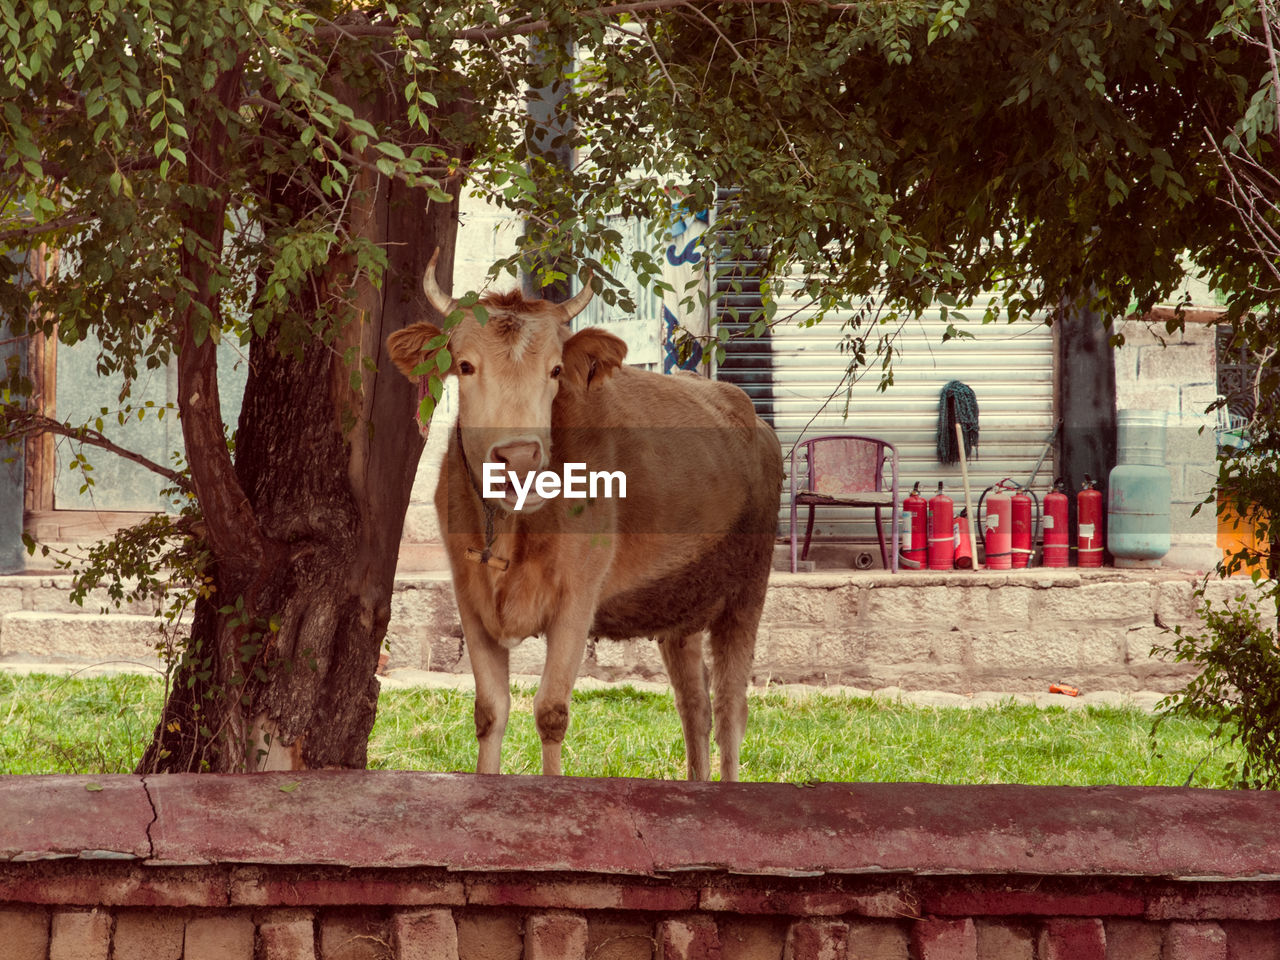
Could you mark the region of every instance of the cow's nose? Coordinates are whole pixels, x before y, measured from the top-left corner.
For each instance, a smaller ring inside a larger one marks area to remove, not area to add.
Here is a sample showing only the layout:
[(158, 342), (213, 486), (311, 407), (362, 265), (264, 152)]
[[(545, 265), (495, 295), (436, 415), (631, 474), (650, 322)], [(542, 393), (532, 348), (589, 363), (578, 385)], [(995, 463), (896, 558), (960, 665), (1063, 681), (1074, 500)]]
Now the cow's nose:
[(506, 464), (506, 469), (522, 477), (530, 472), (539, 470), (543, 465), (541, 444), (533, 441), (521, 441), (494, 448), (492, 454), (495, 459)]

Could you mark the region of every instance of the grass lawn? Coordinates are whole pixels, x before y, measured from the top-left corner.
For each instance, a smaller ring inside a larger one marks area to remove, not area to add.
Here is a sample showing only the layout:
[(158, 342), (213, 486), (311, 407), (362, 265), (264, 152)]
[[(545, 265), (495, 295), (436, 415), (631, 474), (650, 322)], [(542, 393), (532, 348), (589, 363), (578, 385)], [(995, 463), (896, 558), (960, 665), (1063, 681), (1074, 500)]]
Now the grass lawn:
[[(1166, 721), (1151, 740), (1152, 716), (1136, 710), (1107, 708), (1041, 709), (1009, 703), (987, 708), (935, 708), (825, 695), (797, 698), (754, 695), (743, 756), (742, 779), (760, 781), (921, 781), (950, 783), (1107, 784), (1168, 785), (1223, 786), (1222, 763), (1238, 758), (1230, 749), (1214, 754), (1209, 725), (1180, 720)], [(0, 774), (129, 772), (149, 739), (162, 701), (161, 680), (143, 675), (87, 679), (0, 674)], [(625, 688), (575, 693), (571, 727), (565, 745), (565, 771), (573, 775), (682, 779), (685, 768), (679, 722), (670, 696)], [(471, 694), (453, 691), (385, 690), (368, 752), (371, 769), (471, 770), (475, 756)], [(517, 689), (504, 750), (504, 771), (537, 774), (540, 754), (532, 713), (532, 691)]]

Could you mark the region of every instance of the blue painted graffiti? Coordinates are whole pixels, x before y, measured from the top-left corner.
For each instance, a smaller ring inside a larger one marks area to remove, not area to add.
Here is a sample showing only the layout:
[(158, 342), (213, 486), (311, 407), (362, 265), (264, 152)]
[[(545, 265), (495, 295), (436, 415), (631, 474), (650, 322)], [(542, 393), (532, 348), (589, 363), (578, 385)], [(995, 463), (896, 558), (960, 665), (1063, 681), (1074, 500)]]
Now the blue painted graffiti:
[(664, 345), (663, 372), (670, 373), (679, 369), (687, 370), (696, 372), (702, 360), (703, 352), (701, 344), (694, 341), (692, 350), (684, 362), (679, 361), (675, 332), (680, 325), (678, 320), (671, 310), (664, 305), (662, 311), (665, 330)]
[(683, 251), (678, 252), (675, 244), (668, 245), (666, 256), (668, 263), (672, 266), (679, 266), (683, 264), (696, 264), (702, 259), (699, 238), (694, 238), (685, 247)]

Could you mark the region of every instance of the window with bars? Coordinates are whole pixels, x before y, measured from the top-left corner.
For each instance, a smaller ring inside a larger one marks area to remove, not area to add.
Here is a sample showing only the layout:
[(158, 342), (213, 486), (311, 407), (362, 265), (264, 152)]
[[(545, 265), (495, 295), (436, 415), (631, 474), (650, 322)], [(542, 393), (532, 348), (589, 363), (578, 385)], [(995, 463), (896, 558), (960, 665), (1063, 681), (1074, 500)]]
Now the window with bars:
[(1259, 355), (1229, 324), (1219, 324), (1216, 329), (1216, 368), (1218, 393), (1226, 399), (1225, 413), (1231, 427), (1243, 425), (1253, 419), (1256, 414), (1270, 416), (1280, 409), (1280, 364), (1275, 353), (1268, 356)]

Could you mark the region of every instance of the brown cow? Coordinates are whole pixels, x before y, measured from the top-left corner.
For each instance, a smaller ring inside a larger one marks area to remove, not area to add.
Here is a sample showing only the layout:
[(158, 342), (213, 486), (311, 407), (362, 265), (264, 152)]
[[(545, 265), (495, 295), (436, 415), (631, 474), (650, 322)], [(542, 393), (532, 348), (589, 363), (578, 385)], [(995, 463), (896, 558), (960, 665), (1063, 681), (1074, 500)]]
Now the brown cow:
[[(746, 695), (771, 561), (782, 480), (780, 443), (738, 387), (687, 375), (665, 376), (624, 366), (625, 342), (596, 327), (572, 333), (569, 322), (592, 298), (588, 287), (565, 304), (525, 300), (517, 291), (481, 299), (489, 320), (481, 325), (468, 309), (449, 336), (449, 374), (458, 376), (459, 414), (435, 496), (449, 557), (460, 615), (475, 681), (479, 772), (497, 773), (509, 709), (509, 649), (530, 635), (546, 635), (546, 660), (534, 706), (544, 773), (559, 774), (572, 690), (589, 636), (657, 638), (681, 717), (690, 779), (708, 779), (711, 704), (701, 636), (709, 628), (712, 692), (722, 780), (736, 780), (747, 713)], [(435, 355), (426, 345), (441, 331), (420, 322), (390, 335), (387, 342), (397, 367), (421, 387), (425, 378), (411, 372)], [(429, 301), (446, 317), (457, 305), (436, 286), (433, 256), (423, 281)]]

